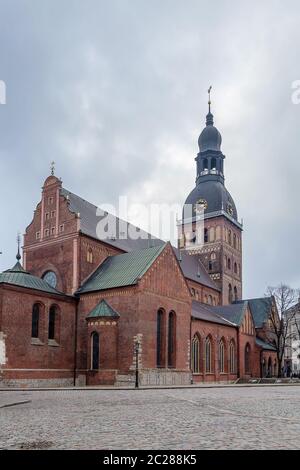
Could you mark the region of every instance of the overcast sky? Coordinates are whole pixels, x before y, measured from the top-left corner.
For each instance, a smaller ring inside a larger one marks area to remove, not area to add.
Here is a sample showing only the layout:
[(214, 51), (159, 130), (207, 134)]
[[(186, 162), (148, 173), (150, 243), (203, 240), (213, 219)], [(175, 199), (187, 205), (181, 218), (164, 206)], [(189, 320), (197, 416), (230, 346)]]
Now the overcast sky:
[(0, 0), (0, 79), (6, 82), (8, 103), (0, 106), (0, 157), (1, 161), (0, 194), (1, 223), (0, 228), (0, 270), (11, 267), (15, 259), (17, 231), (24, 232), (31, 219), (52, 159), (56, 160), (56, 174), (62, 178), (66, 188), (97, 204), (117, 202), (119, 195), (127, 195), (131, 202), (183, 203), (194, 185), (198, 135), (204, 126), (207, 109), (207, 87), (213, 85), (213, 110), (216, 125), (222, 134), (226, 184), (236, 203), (240, 219), (244, 220), (244, 297), (263, 295), (267, 286), (283, 282), (300, 288), (299, 246), (300, 144), (300, 105), (292, 104), (292, 83), (300, 78), (300, 1), (221, 1), (210, 2), (198, 0)]

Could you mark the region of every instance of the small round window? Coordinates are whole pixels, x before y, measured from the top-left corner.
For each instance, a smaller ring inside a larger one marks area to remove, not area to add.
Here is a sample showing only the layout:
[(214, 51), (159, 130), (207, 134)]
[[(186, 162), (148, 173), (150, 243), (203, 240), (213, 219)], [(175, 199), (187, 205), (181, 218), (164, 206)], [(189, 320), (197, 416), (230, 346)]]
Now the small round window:
[(57, 278), (56, 274), (52, 271), (48, 271), (43, 275), (42, 279), (48, 283), (51, 287), (56, 288), (57, 284)]

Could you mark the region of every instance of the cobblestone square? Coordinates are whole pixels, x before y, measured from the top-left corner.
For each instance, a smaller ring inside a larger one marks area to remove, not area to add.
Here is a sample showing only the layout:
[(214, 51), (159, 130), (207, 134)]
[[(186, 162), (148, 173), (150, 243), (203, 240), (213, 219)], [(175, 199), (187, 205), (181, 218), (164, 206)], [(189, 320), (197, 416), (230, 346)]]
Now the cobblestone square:
[(166, 449), (300, 449), (300, 386), (274, 386), (272, 387), (243, 387), (131, 390), (96, 390), (0, 391), (0, 449)]

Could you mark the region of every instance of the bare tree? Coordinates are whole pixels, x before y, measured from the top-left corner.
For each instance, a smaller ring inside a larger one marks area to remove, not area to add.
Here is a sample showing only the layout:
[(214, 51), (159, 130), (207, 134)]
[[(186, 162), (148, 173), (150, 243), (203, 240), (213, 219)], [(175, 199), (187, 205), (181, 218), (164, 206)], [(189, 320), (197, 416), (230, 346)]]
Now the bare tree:
[(294, 323), (299, 308), (297, 303), (299, 298), (299, 290), (290, 287), (282, 283), (276, 287), (268, 287), (266, 295), (273, 297), (277, 308), (272, 308), (272, 312), (269, 318), (267, 329), (267, 341), (275, 347), (277, 356), (277, 376), (281, 378), (282, 372), (282, 366), (285, 350), (292, 340), (294, 335), (291, 332), (290, 324)]

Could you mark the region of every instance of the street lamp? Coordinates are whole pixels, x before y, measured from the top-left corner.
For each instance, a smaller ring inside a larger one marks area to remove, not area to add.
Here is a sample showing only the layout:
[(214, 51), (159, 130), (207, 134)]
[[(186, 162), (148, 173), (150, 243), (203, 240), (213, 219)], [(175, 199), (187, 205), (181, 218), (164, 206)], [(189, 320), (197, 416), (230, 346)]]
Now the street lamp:
[(134, 345), (135, 357), (136, 361), (135, 368), (135, 388), (139, 388), (139, 358), (140, 344), (138, 340), (136, 340)]

